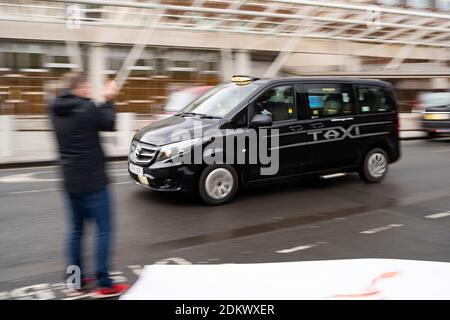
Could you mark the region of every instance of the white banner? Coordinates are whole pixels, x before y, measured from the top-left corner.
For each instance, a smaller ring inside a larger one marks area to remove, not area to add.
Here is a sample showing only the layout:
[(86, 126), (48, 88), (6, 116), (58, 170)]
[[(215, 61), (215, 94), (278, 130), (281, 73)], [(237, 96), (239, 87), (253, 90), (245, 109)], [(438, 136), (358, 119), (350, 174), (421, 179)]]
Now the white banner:
[(383, 259), (351, 259), (349, 260), (334, 260), (278, 263), (202, 265), (151, 265), (145, 267), (140, 278), (122, 299), (169, 300), (286, 300), (309, 299), (450, 299), (450, 263), (407, 260)]

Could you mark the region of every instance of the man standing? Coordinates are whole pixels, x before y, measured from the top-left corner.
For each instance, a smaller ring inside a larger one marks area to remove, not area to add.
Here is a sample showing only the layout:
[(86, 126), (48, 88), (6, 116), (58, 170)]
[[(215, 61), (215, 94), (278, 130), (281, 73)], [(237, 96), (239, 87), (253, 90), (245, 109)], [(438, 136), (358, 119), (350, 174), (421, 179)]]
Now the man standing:
[(110, 254), (112, 219), (110, 196), (107, 186), (108, 180), (105, 171), (105, 158), (100, 142), (99, 131), (113, 131), (115, 126), (115, 111), (113, 107), (113, 101), (117, 94), (117, 88), (112, 81), (105, 86), (103, 94), (106, 102), (98, 107), (91, 99), (91, 87), (84, 73), (75, 73), (66, 78), (67, 89), (51, 103), (50, 110), (58, 144), (65, 189), (70, 209), (70, 222), (71, 228), (68, 241), (69, 266), (78, 268), (81, 281), (77, 291), (82, 292), (86, 284), (82, 262), (81, 247), (84, 223), (91, 219), (95, 221), (97, 227), (96, 276), (98, 289), (93, 293), (93, 297), (102, 298), (120, 295), (128, 289), (128, 285), (120, 284), (113, 284), (108, 272)]

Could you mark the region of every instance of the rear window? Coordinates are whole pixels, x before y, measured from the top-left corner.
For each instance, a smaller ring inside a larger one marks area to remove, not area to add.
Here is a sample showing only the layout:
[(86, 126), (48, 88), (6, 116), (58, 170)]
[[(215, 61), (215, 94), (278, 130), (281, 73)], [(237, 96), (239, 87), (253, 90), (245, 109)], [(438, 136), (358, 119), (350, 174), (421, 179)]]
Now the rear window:
[(353, 88), (350, 84), (319, 84), (309, 84), (305, 85), (309, 110), (311, 119), (325, 118), (329, 117), (342, 116), (354, 114), (355, 108)]
[(419, 100), (423, 108), (438, 107), (446, 106), (450, 106), (450, 92), (427, 92), (425, 93), (420, 93), (419, 96)]
[(381, 113), (394, 111), (394, 103), (389, 93), (385, 88), (373, 86), (357, 86), (357, 99), (360, 113), (362, 114)]

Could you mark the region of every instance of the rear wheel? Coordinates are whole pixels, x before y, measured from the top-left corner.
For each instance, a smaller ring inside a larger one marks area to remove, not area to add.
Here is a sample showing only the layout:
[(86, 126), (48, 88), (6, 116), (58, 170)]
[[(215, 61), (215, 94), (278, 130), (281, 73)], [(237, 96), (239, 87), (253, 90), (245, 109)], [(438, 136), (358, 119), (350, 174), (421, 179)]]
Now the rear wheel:
[(238, 176), (236, 171), (231, 165), (211, 165), (204, 170), (200, 176), (199, 181), (199, 192), (201, 197), (204, 202), (210, 205), (219, 205), (230, 201), (235, 195), (238, 185)]
[(383, 149), (379, 148), (375, 148), (368, 152), (365, 157), (362, 164), (359, 173), (361, 178), (368, 183), (377, 183), (383, 180), (386, 175), (388, 171), (388, 167), (389, 159), (387, 153)]

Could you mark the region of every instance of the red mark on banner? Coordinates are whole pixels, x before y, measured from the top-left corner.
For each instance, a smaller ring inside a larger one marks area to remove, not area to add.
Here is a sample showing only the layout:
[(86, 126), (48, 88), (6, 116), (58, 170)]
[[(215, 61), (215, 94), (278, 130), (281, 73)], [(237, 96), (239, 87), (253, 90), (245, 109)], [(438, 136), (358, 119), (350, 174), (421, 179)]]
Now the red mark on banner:
[(382, 280), (389, 279), (395, 277), (400, 274), (398, 273), (400, 272), (386, 272), (384, 273), (372, 280), (371, 285), (364, 290), (362, 291), (364, 292), (349, 294), (339, 294), (331, 296), (334, 298), (359, 298), (370, 297), (379, 294), (380, 292), (381, 291), (376, 288), (377, 283), (381, 281)]

